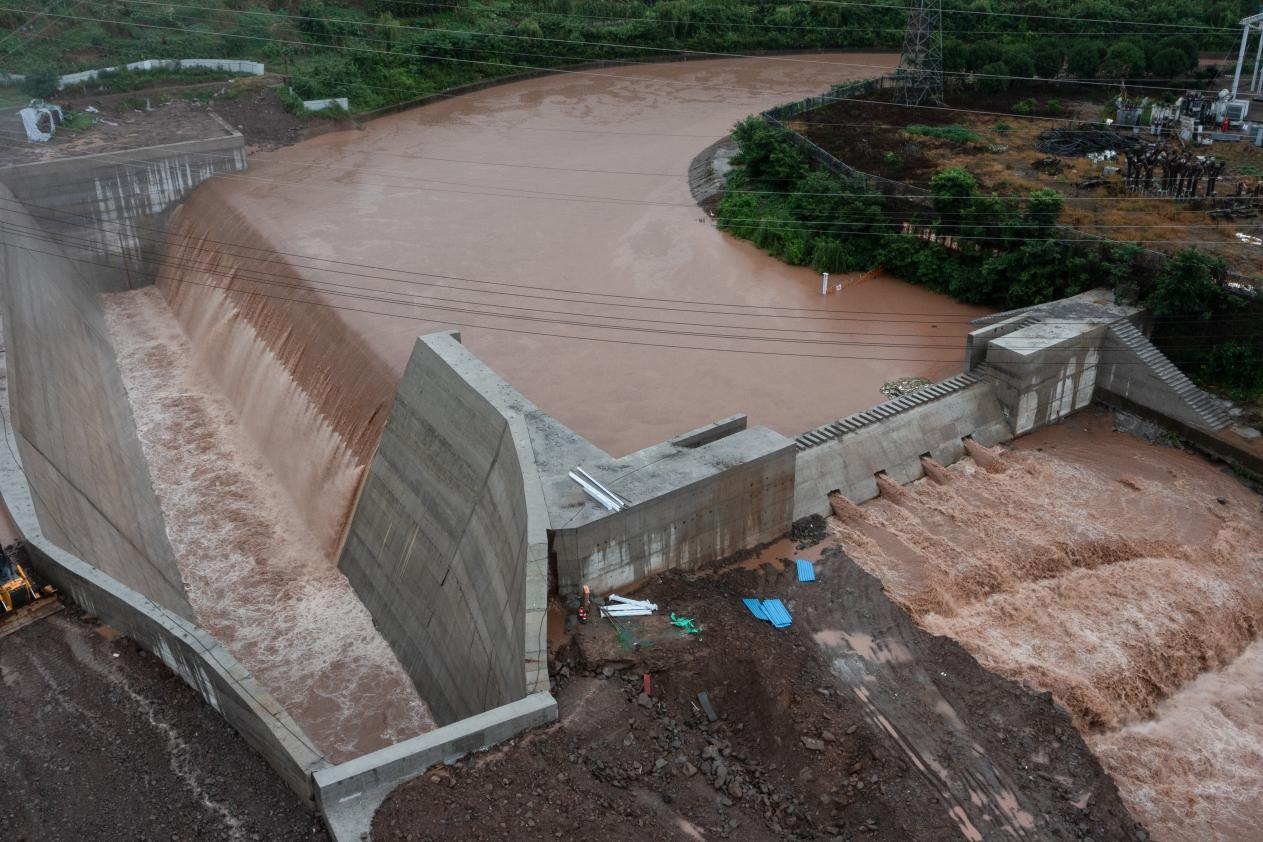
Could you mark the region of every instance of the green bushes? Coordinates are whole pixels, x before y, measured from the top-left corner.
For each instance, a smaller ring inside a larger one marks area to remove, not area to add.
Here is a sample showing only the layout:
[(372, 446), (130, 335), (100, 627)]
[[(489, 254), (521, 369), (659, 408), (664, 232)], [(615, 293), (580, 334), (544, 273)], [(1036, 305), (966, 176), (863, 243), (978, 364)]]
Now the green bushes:
[(52, 67), (42, 67), (34, 70), (26, 76), (19, 86), (20, 91), (27, 96), (33, 98), (42, 98), (50, 96), (56, 91), (60, 76)]
[(1235, 394), (1238, 399), (1263, 392), (1263, 348), (1244, 340), (1236, 339), (1214, 346), (1206, 356), (1200, 370), (1200, 380)]
[(906, 127), (903, 131), (908, 134), (948, 140), (955, 143), (961, 144), (973, 142), (982, 142), (982, 137), (971, 130), (957, 124), (934, 127), (915, 124)]
[(1209, 320), (1215, 312), (1227, 306), (1229, 299), (1215, 277), (1225, 269), (1224, 261), (1193, 248), (1179, 252), (1170, 258), (1156, 276), (1153, 288), (1143, 302), (1157, 317)]
[[(981, 193), (976, 177), (963, 168), (948, 168), (937, 173), (929, 182), (936, 219), (929, 229), (957, 242), (953, 248), (900, 233), (902, 221), (883, 196), (863, 180), (843, 178), (821, 169), (810, 169), (785, 132), (760, 121), (745, 120), (734, 132), (742, 151), (734, 161), (745, 164), (729, 173), (727, 192), (716, 213), (720, 227), (759, 246), (787, 262), (829, 272), (862, 271), (881, 265), (897, 276), (968, 303), (1008, 308), (1037, 304), (1099, 286), (1111, 287), (1132, 274), (1136, 249), (1122, 246), (1081, 251), (1052, 237), (1065, 200), (1056, 190), (1037, 190), (1023, 201)], [(781, 178), (801, 170), (801, 174), (787, 187)]]

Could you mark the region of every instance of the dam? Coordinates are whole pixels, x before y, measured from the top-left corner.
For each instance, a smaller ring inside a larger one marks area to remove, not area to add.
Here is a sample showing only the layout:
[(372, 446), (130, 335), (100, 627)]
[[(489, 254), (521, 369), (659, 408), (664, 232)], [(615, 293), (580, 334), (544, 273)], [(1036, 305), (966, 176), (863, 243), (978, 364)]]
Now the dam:
[[(1121, 735), (1179, 701), (1200, 660), (1227, 665), (1251, 646), (1252, 632), (1200, 649), (1146, 701), (1132, 684), (1103, 700), (1082, 689), (1099, 675), (1076, 663), (1063, 686), (1015, 662), (966, 622), (972, 605), (1045, 572), (1006, 573), (991, 556), (943, 555), (948, 572), (921, 569), (964, 528), (931, 500), (906, 553), (889, 522), (872, 526), (896, 497), (921, 501), (926, 474), (955, 482), (989, 460), (1020, 462), (1033, 487), (1073, 473), (987, 449), (1117, 398), (1213, 435), (1222, 428), (1197, 394), (1155, 362), (1140, 312), (1099, 289), (1050, 309), (994, 315), (886, 276), (850, 278), (842, 294), (820, 296), (819, 278), (721, 234), (688, 196), (689, 162), (745, 115), (871, 71), (883, 56), (815, 55), (648, 65), (514, 81), (246, 158), (241, 134), (219, 125), (212, 141), (0, 170), (9, 438), (18, 454), (4, 472), (6, 504), (57, 586), (143, 642), (221, 711), (304, 799), (322, 808), (337, 838), (353, 838), (394, 783), (558, 716), (548, 680), (546, 617), (549, 596), (627, 588), (665, 570), (698, 568), (783, 537), (795, 521), (861, 507), (866, 528), (834, 520), (832, 533), (928, 629), (955, 636), (996, 672), (1048, 684), (1105, 757), (1125, 757), (1141, 743)], [(1097, 568), (1118, 559), (1188, 560), (1193, 536), (1144, 536), (1119, 544), (1091, 534), (1070, 549), (995, 546), (995, 554), (1037, 551), (1050, 570)], [(600, 507), (568, 477), (578, 465), (630, 503), (620, 512)], [(1224, 544), (1221, 568), (1234, 568), (1251, 540), (1195, 521), (1188, 528)], [(931, 381), (925, 390), (883, 402), (882, 385), (910, 375)], [(1152, 602), (1177, 636), (1189, 626), (1162, 592)], [(1066, 500), (1047, 499), (1044, 536), (1064, 526)], [(1254, 592), (1242, 584), (1236, 627), (1252, 630)], [(990, 501), (997, 508), (1034, 492), (1024, 485)], [(151, 201), (123, 205), (113, 185)]]

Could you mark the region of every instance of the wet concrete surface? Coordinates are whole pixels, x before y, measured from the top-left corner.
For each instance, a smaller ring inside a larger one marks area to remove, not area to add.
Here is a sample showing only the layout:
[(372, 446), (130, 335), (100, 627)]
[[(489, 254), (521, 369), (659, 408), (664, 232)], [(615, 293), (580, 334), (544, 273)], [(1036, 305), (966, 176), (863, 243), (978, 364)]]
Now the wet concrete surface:
[(328, 840), (319, 817), (304, 807), (271, 770), (211, 708), (155, 657), (70, 608), (0, 640), (0, 837), (11, 842), (115, 842), (138, 840), (207, 842)]

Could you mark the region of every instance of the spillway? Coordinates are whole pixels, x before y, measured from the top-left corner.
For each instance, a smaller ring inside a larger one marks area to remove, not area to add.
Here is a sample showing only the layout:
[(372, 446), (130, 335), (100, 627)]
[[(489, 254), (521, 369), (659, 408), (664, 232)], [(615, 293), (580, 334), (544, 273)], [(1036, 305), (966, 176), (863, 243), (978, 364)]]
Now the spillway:
[(1263, 621), (1263, 526), (1259, 496), (1193, 454), (1151, 445), (1112, 429), (1108, 412), (1091, 410), (1017, 441), (988, 472), (969, 459), (947, 469), (948, 482), (918, 481), (896, 499), (875, 499), (833, 526), (837, 538), (927, 630), (957, 638), (989, 669), (1049, 691), (1069, 710), (1135, 814), (1160, 841), (1254, 840), (1263, 813), (1255, 796), (1263, 779), (1263, 711), (1256, 702), (1263, 685), (1263, 648), (1257, 634)]

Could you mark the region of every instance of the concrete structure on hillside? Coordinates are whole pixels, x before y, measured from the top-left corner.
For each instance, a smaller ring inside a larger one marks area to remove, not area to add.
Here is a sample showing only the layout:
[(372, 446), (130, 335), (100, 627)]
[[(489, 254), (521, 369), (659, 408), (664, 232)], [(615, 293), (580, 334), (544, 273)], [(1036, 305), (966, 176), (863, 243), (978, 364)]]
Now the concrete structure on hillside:
[(0, 167), (0, 179), (48, 236), (56, 239), (71, 259), (82, 261), (86, 269), (80, 275), (100, 292), (133, 288), (151, 283), (164, 245), (168, 214), (200, 183), (218, 174), (239, 172), (246, 168), (244, 137), (209, 111), (201, 122), (207, 135), (195, 139), (85, 155), (65, 156), (57, 153), (47, 160)]

